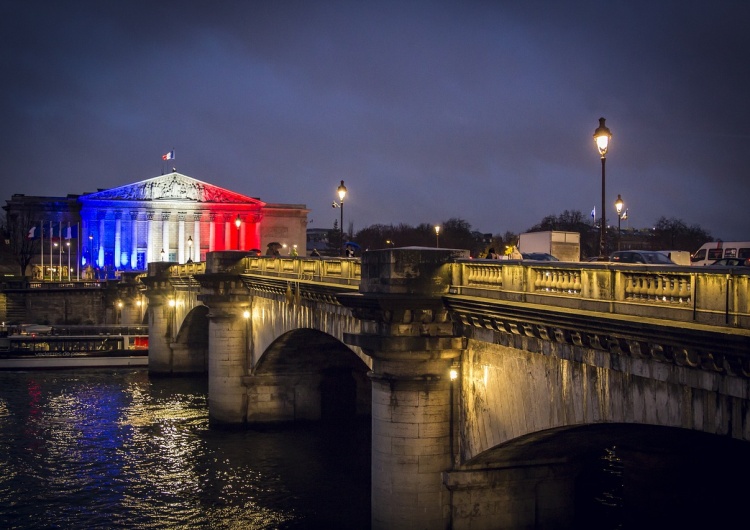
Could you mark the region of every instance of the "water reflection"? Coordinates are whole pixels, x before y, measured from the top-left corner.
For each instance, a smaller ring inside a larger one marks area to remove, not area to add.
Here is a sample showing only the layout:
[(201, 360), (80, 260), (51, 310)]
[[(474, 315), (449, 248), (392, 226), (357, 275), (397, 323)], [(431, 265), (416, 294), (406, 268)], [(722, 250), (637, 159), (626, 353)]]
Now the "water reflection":
[(334, 430), (314, 425), (236, 431), (208, 429), (206, 381), (202, 378), (150, 379), (145, 370), (94, 370), (77, 372), (0, 372), (0, 528), (235, 528), (239, 529), (302, 528), (368, 528), (369, 522), (369, 423)]

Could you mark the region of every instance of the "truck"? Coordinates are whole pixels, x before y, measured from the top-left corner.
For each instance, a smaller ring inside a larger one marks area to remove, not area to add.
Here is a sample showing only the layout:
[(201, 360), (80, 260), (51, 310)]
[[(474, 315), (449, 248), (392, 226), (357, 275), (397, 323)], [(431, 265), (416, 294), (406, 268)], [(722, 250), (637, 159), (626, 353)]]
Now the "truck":
[(561, 261), (575, 262), (580, 261), (580, 234), (577, 232), (555, 231), (543, 231), (539, 232), (529, 232), (520, 234), (518, 249), (522, 254), (535, 253), (544, 253), (549, 254)]

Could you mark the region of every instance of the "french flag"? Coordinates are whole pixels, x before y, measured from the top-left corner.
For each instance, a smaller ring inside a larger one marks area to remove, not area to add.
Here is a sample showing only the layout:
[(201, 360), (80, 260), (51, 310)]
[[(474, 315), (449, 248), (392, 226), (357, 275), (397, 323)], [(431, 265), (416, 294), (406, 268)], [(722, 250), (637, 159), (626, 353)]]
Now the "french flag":
[(164, 160), (170, 160), (175, 159), (175, 157), (174, 150), (171, 151), (163, 155), (162, 158)]

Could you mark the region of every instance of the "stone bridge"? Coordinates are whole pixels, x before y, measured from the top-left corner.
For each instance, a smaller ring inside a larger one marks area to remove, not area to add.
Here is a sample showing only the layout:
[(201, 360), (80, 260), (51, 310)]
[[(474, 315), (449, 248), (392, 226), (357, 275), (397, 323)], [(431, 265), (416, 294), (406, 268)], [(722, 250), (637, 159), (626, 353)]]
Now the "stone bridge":
[[(399, 248), (366, 252), (362, 259), (246, 257), (236, 252), (210, 253), (205, 263), (182, 264), (151, 263), (145, 283), (150, 329), (149, 370), (153, 375), (208, 371), (210, 418), (216, 425), (306, 420), (339, 420), (367, 414), (372, 417), (372, 528), (569, 528), (581, 510), (579, 481), (604, 448), (617, 448), (625, 467), (656, 466), (655, 477), (673, 475), (678, 457), (696, 458), (689, 450), (708, 440), (717, 444), (710, 459), (741, 453), (737, 466), (746, 471), (750, 432), (750, 275), (702, 268), (583, 263), (471, 260), (465, 250)], [(697, 490), (695, 499), (676, 500), (669, 484), (637, 484), (641, 505), (683, 501), (688, 509), (707, 492)], [(651, 457), (655, 452), (663, 456), (656, 465)]]

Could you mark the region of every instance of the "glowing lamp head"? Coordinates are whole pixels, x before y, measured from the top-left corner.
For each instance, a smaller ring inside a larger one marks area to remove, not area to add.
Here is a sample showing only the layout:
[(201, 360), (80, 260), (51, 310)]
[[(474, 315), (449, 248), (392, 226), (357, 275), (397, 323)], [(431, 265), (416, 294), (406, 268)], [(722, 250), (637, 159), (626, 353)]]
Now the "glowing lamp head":
[(176, 306), (176, 302), (175, 299), (171, 298), (170, 298), (168, 302), (169, 306), (173, 308), (174, 307)]
[(248, 310), (244, 310), (243, 313), (243, 317), (244, 319), (248, 319), (250, 316), (250, 312)]
[(599, 127), (595, 131), (593, 136), (598, 150), (601, 156), (604, 157), (608, 150), (608, 145), (611, 138), (611, 133), (609, 129), (605, 126), (605, 118), (599, 118)]
[(457, 379), (458, 375), (458, 371), (454, 368), (453, 367), (450, 371), (450, 379), (451, 381), (455, 381)]
[(344, 184), (344, 180), (341, 180), (341, 184), (340, 185), (337, 189), (337, 193), (341, 202), (343, 202), (345, 197), (347, 193), (347, 189)]
[(240, 217), (239, 214), (238, 214), (235, 220), (235, 224), (237, 228), (239, 228), (242, 222)]
[(436, 234), (439, 234), (440, 230), (441, 227), (438, 225), (437, 224), (434, 228)]
[(619, 216), (622, 212), (624, 204), (621, 198), (622, 197), (619, 193), (616, 201), (615, 204), (616, 211), (618, 215)]

